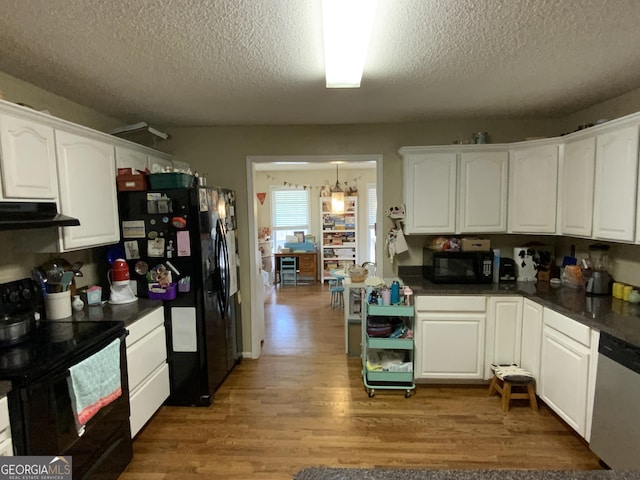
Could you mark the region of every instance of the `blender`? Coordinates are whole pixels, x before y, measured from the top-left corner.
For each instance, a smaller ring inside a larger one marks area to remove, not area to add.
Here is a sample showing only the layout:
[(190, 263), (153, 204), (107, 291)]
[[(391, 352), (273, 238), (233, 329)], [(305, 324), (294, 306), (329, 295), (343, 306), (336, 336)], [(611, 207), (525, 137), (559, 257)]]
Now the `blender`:
[(586, 284), (586, 293), (593, 295), (609, 295), (611, 291), (612, 278), (607, 271), (609, 259), (608, 254), (610, 246), (602, 244), (594, 244), (589, 246), (589, 258), (591, 266), (591, 271)]

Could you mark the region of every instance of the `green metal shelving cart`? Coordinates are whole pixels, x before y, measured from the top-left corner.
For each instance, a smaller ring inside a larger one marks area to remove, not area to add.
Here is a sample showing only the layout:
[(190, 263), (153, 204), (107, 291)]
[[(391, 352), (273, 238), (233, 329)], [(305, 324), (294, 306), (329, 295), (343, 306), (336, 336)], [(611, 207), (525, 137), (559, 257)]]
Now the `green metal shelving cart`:
[[(370, 318), (383, 317), (390, 319), (396, 319), (396, 324), (402, 322), (406, 328), (414, 330), (414, 306), (396, 305), (388, 306), (370, 305), (363, 301), (362, 342), (362, 371), (363, 381), (369, 397), (374, 397), (376, 389), (386, 389), (405, 390), (405, 397), (409, 398), (415, 389), (413, 366), (414, 354), (414, 338), (398, 338), (370, 336), (367, 332)], [(367, 362), (374, 350), (378, 352), (383, 351), (393, 351), (404, 359), (403, 363), (397, 368), (401, 371), (370, 369)]]

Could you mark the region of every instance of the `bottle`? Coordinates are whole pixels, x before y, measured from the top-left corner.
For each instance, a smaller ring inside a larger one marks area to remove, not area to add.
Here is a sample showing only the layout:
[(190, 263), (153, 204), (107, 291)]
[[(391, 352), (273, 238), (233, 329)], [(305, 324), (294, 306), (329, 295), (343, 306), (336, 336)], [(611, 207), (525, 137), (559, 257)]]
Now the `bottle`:
[(75, 295), (72, 302), (72, 308), (76, 311), (80, 311), (84, 308), (84, 303), (80, 297), (80, 295)]
[(501, 256), (500, 249), (493, 249), (494, 258), (493, 261), (493, 283), (499, 283), (500, 277), (500, 260)]
[(391, 296), (390, 301), (392, 305), (396, 305), (400, 303), (400, 286), (398, 281), (393, 281), (391, 287)]

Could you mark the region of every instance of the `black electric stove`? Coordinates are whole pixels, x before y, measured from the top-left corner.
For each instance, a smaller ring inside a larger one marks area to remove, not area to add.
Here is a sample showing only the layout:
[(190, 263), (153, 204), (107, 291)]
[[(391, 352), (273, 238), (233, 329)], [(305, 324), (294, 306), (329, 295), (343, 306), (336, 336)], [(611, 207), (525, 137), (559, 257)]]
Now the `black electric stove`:
[[(24, 334), (10, 334), (10, 341), (0, 343), (0, 380), (8, 381), (12, 386), (8, 394), (9, 412), (14, 455), (71, 456), (73, 463), (73, 478), (82, 480), (91, 478), (116, 479), (132, 458), (131, 436), (129, 422), (129, 397), (125, 341), (127, 332), (122, 321), (53, 321), (41, 320), (42, 296), (34, 283), (29, 278), (0, 285), (0, 330), (18, 322), (30, 325)], [(80, 431), (76, 423), (69, 388), (69, 368), (99, 352), (118, 338), (120, 342), (121, 395), (98, 411)]]

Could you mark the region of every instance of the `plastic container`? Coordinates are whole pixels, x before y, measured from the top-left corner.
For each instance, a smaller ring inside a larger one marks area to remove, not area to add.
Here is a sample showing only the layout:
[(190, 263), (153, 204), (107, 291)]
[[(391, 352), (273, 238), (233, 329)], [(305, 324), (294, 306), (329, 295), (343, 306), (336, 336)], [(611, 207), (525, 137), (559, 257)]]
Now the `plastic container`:
[(70, 290), (57, 293), (48, 293), (45, 297), (45, 302), (46, 318), (49, 320), (57, 320), (66, 318), (72, 316), (72, 311)]
[(149, 299), (158, 300), (172, 300), (176, 298), (177, 290), (177, 283), (172, 283), (166, 288), (161, 288), (159, 284), (153, 283), (149, 285), (148, 295)]
[(193, 186), (194, 182), (194, 176), (185, 173), (175, 172), (170, 173), (153, 173), (149, 175), (149, 180), (151, 189), (163, 189), (186, 188)]

